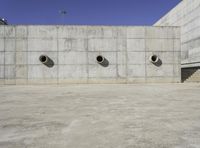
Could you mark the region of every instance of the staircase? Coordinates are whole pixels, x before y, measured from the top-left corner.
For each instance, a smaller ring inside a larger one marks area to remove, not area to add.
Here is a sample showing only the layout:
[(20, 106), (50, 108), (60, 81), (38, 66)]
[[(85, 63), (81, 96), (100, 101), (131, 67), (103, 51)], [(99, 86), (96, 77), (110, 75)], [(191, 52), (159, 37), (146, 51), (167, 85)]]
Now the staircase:
[(200, 68), (185, 68), (181, 70), (181, 71), (182, 79), (181, 77), (182, 81), (182, 82), (187, 83), (200, 83)]

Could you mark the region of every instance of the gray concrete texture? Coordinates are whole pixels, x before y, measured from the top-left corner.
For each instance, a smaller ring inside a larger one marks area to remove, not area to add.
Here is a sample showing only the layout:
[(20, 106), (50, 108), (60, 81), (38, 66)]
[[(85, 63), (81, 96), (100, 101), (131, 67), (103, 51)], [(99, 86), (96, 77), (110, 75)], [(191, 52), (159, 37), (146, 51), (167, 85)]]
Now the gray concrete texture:
[(184, 64), (183, 68), (191, 67), (195, 67), (200, 66), (200, 1), (198, 0), (183, 0), (173, 9), (167, 14), (154, 24), (154, 26), (181, 26), (181, 54), (182, 64)]
[[(134, 83), (157, 82), (180, 82), (180, 29), (177, 27), (129, 27), (95, 26), (0, 26), (0, 84), (50, 84), (73, 83)], [(39, 59), (40, 55), (46, 55), (53, 61), (54, 65), (53, 67), (48, 67), (40, 62)], [(154, 65), (149, 61), (149, 57), (154, 54), (158, 55), (162, 62), (162, 65), (158, 66)], [(97, 63), (96, 58), (98, 55), (102, 55), (108, 60), (109, 64), (106, 68)]]
[(120, 84), (104, 85), (89, 84), (85, 85), (77, 85), (23, 86), (0, 86), (0, 147), (3, 148), (200, 148), (200, 143), (200, 84), (146, 84), (124, 85)]

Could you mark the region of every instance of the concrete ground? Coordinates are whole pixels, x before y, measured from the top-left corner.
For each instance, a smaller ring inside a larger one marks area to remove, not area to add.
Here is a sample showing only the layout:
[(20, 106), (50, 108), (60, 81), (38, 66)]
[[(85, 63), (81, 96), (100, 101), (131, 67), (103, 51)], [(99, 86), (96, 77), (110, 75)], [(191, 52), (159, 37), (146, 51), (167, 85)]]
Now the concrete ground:
[(200, 84), (138, 84), (136, 85), (77, 85), (55, 86), (0, 86), (0, 148), (50, 148), (140, 148), (200, 148)]

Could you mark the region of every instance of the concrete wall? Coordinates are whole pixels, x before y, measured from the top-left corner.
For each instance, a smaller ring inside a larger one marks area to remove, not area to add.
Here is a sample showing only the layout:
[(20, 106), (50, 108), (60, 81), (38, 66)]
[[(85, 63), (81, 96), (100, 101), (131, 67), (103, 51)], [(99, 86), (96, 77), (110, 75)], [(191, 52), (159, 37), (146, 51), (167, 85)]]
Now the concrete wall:
[(173, 9), (167, 14), (154, 24), (154, 26), (181, 26), (181, 51), (182, 49), (181, 55), (182, 63), (182, 67), (189, 67), (200, 66), (200, 0), (183, 0)]
[[(124, 27), (90, 26), (0, 26), (0, 84), (51, 84), (74, 83), (115, 83), (160, 82), (180, 82), (180, 30), (176, 27)], [(39, 61), (39, 57), (42, 53), (50, 57), (54, 63), (54, 67), (47, 67)], [(156, 66), (149, 62), (149, 57), (153, 54), (157, 54), (162, 61), (162, 66)], [(103, 67), (96, 62), (96, 55), (103, 55), (109, 62), (109, 67)]]

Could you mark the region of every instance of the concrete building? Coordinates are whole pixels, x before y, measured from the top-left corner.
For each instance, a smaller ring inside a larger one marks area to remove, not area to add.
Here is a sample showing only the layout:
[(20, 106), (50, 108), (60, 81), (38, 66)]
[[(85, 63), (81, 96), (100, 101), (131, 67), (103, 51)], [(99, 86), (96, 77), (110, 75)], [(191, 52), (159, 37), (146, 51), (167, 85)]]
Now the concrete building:
[(0, 84), (52, 84), (75, 83), (131, 83), (160, 82), (180, 82), (181, 78), (180, 67), (180, 27), (139, 27), (89, 26), (20, 26), (2, 25), (0, 28)]
[(200, 1), (198, 0), (183, 0), (173, 9), (167, 14), (154, 24), (154, 26), (180, 26), (181, 28), (181, 58), (182, 76), (183, 82), (186, 78), (187, 79), (186, 81), (196, 82), (200, 82), (200, 73), (199, 69), (200, 63), (200, 15)]

